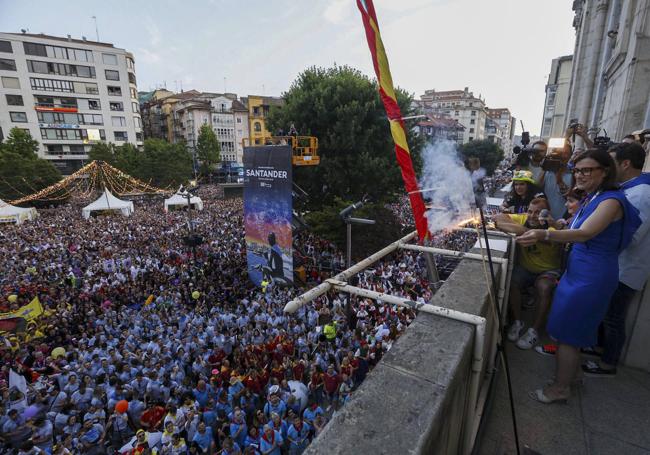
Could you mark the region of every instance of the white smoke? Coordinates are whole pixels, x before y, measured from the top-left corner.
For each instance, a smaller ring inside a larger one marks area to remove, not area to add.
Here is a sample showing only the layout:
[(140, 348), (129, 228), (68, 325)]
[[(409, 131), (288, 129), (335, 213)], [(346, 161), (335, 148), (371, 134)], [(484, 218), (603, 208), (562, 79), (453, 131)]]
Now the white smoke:
[(470, 174), (463, 164), (459, 156), (456, 143), (451, 141), (438, 141), (434, 144), (428, 144), (423, 151), (423, 158), (424, 164), (420, 184), (420, 188), (426, 204), (429, 209), (425, 212), (428, 222), (429, 230), (432, 234), (447, 228), (455, 226), (460, 222), (473, 216), (474, 197)]

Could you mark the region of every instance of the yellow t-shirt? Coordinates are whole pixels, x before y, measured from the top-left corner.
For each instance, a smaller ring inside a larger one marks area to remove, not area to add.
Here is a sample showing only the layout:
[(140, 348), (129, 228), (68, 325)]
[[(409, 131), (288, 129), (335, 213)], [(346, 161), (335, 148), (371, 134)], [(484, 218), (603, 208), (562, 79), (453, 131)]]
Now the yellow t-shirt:
[[(540, 273), (555, 269), (560, 269), (561, 265), (561, 245), (556, 243), (544, 242), (543, 241), (527, 247), (519, 247), (519, 264), (532, 273)], [(513, 221), (521, 225), (525, 225), (528, 214), (520, 214), (518, 215), (509, 215)], [(548, 230), (555, 230), (552, 227)]]

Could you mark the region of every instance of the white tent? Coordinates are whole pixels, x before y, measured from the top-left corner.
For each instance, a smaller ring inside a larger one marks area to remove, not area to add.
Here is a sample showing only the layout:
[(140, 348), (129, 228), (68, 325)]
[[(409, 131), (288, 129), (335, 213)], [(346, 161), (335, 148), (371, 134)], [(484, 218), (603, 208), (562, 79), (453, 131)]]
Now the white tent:
[(82, 214), (85, 219), (88, 219), (93, 211), (119, 210), (123, 215), (128, 216), (134, 211), (134, 206), (132, 201), (127, 201), (121, 200), (116, 197), (107, 189), (105, 189), (102, 195), (96, 200), (82, 209)]
[[(166, 213), (171, 206), (187, 206), (188, 204), (187, 193), (178, 192), (169, 198), (164, 201), (164, 209)], [(191, 194), (190, 203), (195, 209), (199, 210), (203, 210), (203, 203), (200, 197)]]
[(28, 208), (23, 208), (14, 206), (0, 200), (0, 223), (13, 223), (20, 224), (24, 221), (28, 220), (30, 221), (38, 216), (36, 209), (32, 207)]

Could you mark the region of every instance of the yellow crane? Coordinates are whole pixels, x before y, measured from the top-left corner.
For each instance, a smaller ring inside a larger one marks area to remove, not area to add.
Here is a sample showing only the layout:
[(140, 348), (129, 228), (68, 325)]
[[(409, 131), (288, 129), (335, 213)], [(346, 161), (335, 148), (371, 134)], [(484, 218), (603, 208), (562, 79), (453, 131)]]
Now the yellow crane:
[(243, 147), (251, 146), (274, 145), (290, 145), (292, 149), (292, 164), (295, 166), (314, 166), (320, 164), (320, 158), (318, 154), (318, 139), (313, 136), (308, 136), (289, 135), (285, 136), (266, 136), (258, 143), (252, 143), (247, 137), (242, 140)]

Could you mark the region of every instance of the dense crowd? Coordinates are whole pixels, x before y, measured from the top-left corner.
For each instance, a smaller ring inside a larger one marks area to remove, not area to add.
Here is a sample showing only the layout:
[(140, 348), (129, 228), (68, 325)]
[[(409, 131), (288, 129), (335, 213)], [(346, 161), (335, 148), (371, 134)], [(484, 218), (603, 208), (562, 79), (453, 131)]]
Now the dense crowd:
[[(82, 220), (79, 205), (71, 204), (40, 210), (40, 218), (19, 226), (0, 226), (1, 312), (15, 311), (38, 297), (44, 311), (23, 330), (4, 334), (0, 343), (1, 371), (0, 443), (4, 451), (23, 454), (52, 453), (106, 453), (117, 450), (130, 453), (241, 453), (260, 454), (300, 453), (321, 430), (330, 416), (343, 404), (415, 316), (411, 310), (336, 293), (327, 294), (290, 315), (283, 313), (284, 305), (302, 290), (267, 287), (264, 292), (247, 279), (241, 199), (224, 200), (213, 190), (202, 188), (205, 210), (192, 212), (196, 228), (206, 241), (193, 253), (182, 241), (187, 231), (187, 215), (181, 211), (163, 213), (160, 200), (140, 200), (132, 216), (104, 215)], [(357, 276), (361, 286), (424, 302), (430, 295), (425, 265), (419, 255), (400, 251)], [(298, 243), (311, 265), (328, 260), (331, 268), (342, 267), (342, 255), (333, 246), (307, 234)]]

